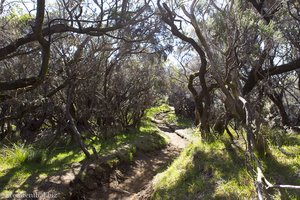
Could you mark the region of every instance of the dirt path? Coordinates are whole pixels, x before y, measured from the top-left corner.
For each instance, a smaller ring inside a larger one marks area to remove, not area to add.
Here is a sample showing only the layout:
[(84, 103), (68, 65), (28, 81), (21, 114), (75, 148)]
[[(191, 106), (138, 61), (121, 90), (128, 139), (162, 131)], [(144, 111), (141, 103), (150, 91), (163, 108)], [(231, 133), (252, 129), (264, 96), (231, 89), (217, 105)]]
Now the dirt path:
[(145, 154), (139, 153), (135, 161), (132, 165), (128, 165), (119, 167), (112, 175), (108, 184), (104, 186), (101, 190), (92, 192), (88, 195), (88, 199), (122, 200), (128, 200), (145, 199), (141, 195), (143, 194), (143, 190), (147, 190), (148, 187), (151, 187), (151, 182), (154, 176), (168, 167), (171, 163), (179, 154), (182, 149), (189, 143), (189, 139), (192, 133), (192, 129), (174, 129), (163, 122), (157, 119), (156, 123), (161, 132), (169, 138), (169, 144), (167, 148), (158, 151)]
[[(151, 181), (156, 174), (166, 169), (171, 163), (178, 156), (180, 152), (188, 143), (192, 134), (192, 129), (181, 129), (178, 127), (171, 126), (167, 124), (162, 120), (158, 119), (154, 119), (153, 121), (164, 135), (169, 138), (169, 145), (164, 149), (148, 153), (137, 152), (134, 162), (131, 164), (125, 164), (118, 167), (110, 176), (109, 181), (100, 188), (89, 192), (84, 196), (88, 199), (102, 199), (109, 200), (130, 199), (134, 200), (139, 199), (146, 199), (139, 197), (145, 189), (151, 187)], [(71, 181), (75, 178), (79, 171), (81, 166), (78, 162), (78, 166), (76, 165), (72, 166), (70, 170), (65, 171), (53, 176), (48, 177), (42, 180), (36, 180), (36, 187), (30, 192), (48, 192), (59, 193), (67, 190)], [(161, 119), (164, 116), (160, 116)]]
[(146, 187), (156, 174), (163, 170), (177, 157), (181, 150), (169, 144), (168, 147), (162, 150), (157, 151), (145, 154), (139, 153), (136, 158), (132, 165), (125, 165), (121, 166), (111, 175), (109, 183), (105, 185), (98, 191), (94, 191), (87, 195), (88, 199), (118, 200), (120, 199), (129, 200), (133, 200), (137, 199), (135, 195)]
[(166, 126), (168, 125), (163, 124), (159, 123), (161, 124), (157, 124), (158, 128), (161, 130), (162, 134), (166, 135), (169, 139), (169, 143), (174, 146), (180, 149), (183, 149), (191, 140), (191, 136), (193, 131), (191, 128), (185, 129), (177, 129)]

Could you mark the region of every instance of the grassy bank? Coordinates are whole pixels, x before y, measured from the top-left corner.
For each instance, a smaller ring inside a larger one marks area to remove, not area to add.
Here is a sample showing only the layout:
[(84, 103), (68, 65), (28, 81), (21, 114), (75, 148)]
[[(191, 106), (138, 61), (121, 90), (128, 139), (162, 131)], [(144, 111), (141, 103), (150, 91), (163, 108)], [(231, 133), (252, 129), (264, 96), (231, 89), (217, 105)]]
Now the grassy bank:
[[(222, 138), (223, 141), (203, 142), (199, 140), (188, 146), (166, 171), (157, 175), (154, 180), (154, 192), (151, 197), (156, 200), (179, 199), (256, 199), (256, 194), (253, 176), (247, 170), (245, 157), (242, 152), (230, 145), (227, 138)], [(300, 185), (300, 177), (299, 173), (300, 165), (300, 135), (291, 134), (286, 134), (282, 142), (284, 144), (280, 148), (271, 144), (271, 154), (263, 160), (263, 169), (266, 177), (273, 183), (291, 184)], [(279, 189), (269, 189), (270, 199), (299, 199), (300, 194), (297, 190)]]

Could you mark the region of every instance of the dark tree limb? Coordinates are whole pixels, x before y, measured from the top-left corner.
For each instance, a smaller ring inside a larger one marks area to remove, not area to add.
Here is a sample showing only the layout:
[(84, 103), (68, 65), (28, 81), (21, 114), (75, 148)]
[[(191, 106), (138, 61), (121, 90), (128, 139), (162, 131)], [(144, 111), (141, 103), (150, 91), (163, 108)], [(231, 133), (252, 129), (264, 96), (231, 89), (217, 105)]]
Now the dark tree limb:
[[(58, 33), (62, 33), (71, 32), (81, 34), (85, 34), (95, 36), (101, 36), (108, 32), (110, 32), (118, 29), (123, 27), (124, 26), (120, 24), (113, 27), (101, 28), (92, 27), (84, 28), (80, 29), (69, 26), (65, 24), (55, 24), (50, 27), (47, 27), (42, 29), (42, 33), (43, 37)], [(32, 33), (29, 34), (16, 40), (10, 44), (2, 48), (0, 48), (0, 60), (2, 60), (8, 55), (14, 52), (21, 46), (38, 40), (36, 34)]]
[(264, 7), (264, 4), (265, 0), (259, 0), (259, 2), (256, 1), (258, 0), (248, 0), (256, 10), (263, 18), (267, 23), (268, 24), (270, 23), (275, 13), (280, 9), (281, 5), (281, 3), (280, 3), (276, 5), (275, 6), (271, 11), (267, 11)]
[(254, 87), (256, 86), (259, 81), (264, 79), (264, 78), (285, 73), (299, 69), (300, 69), (300, 58), (297, 59), (289, 63), (281, 65), (267, 69), (263, 70), (253, 70), (251, 71), (245, 84), (242, 91), (243, 95), (246, 95), (251, 92)]
[(282, 96), (278, 94), (275, 91), (271, 93), (267, 93), (267, 95), (270, 99), (277, 107), (279, 111), (281, 117), (282, 125), (286, 126), (285, 125), (289, 126), (290, 124), (289, 116), (288, 115), (286, 111), (285, 110), (284, 104), (283, 103)]

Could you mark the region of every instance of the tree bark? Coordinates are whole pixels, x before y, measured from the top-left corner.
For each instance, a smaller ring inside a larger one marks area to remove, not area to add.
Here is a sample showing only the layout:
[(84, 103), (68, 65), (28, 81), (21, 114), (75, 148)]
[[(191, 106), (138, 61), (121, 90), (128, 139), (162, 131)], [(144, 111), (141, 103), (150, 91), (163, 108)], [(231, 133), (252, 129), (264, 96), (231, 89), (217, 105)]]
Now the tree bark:
[(88, 159), (89, 157), (90, 159), (91, 155), (88, 151), (84, 143), (81, 138), (81, 135), (77, 128), (76, 124), (73, 117), (72, 116), (70, 111), (72, 102), (73, 102), (73, 98), (74, 90), (75, 90), (74, 83), (70, 83), (68, 88), (67, 95), (66, 113), (66, 116), (70, 127), (72, 132), (72, 134), (76, 142), (79, 146), (86, 156)]
[(277, 107), (279, 111), (281, 117), (282, 123), (282, 125), (286, 126), (285, 125), (289, 126), (290, 125), (290, 121), (288, 115), (285, 110), (282, 100), (282, 99), (279, 94), (278, 94), (275, 92), (271, 93), (273, 94), (267, 93), (267, 95), (273, 102)]

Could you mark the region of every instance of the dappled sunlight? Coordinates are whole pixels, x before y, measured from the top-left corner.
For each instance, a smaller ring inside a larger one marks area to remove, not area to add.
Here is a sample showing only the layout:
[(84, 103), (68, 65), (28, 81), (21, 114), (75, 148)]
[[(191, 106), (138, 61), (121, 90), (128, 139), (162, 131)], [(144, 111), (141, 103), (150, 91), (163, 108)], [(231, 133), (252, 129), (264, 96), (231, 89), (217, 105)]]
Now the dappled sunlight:
[(110, 200), (114, 199), (139, 200), (254, 199), (299, 199), (300, 191), (300, 1), (234, 0), (86, 0), (26, 1), (0, 0), (0, 199), (83, 199)]

